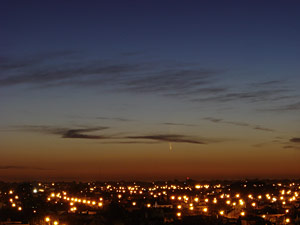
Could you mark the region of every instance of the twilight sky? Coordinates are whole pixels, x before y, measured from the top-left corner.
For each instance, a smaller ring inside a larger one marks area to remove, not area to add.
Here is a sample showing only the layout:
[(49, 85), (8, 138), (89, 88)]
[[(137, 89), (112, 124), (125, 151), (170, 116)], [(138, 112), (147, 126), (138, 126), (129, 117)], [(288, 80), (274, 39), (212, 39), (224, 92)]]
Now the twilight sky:
[(234, 178), (300, 178), (300, 13), (300, 1), (163, 1), (25, 1), (3, 0), (0, 9), (0, 156), (0, 180), (116, 180), (183, 179), (188, 176), (197, 179)]

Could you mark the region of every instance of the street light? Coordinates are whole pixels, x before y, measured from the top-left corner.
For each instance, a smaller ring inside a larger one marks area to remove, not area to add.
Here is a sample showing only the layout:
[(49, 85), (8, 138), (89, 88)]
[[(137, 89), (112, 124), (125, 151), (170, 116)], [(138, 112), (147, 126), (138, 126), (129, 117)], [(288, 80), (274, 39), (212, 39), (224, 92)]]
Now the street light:
[(47, 224), (50, 224), (51, 219), (49, 218), (51, 217), (46, 216), (48, 217), (44, 217), (46, 218), (44, 219)]

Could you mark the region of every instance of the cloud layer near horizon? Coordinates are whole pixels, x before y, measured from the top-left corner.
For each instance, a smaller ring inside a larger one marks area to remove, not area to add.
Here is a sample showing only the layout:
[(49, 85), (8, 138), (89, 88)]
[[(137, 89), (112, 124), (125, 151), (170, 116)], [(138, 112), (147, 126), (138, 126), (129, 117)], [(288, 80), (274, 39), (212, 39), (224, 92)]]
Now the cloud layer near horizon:
[[(218, 142), (217, 140), (201, 138), (191, 136), (182, 134), (166, 134), (144, 135), (132, 135), (130, 136), (126, 135), (104, 134), (98, 134), (97, 132), (109, 129), (109, 127), (96, 127), (74, 128), (66, 128), (47, 126), (30, 126), (19, 126), (12, 129), (11, 131), (17, 131), (36, 132), (46, 134), (53, 134), (58, 135), (62, 138), (79, 139), (104, 140), (111, 140), (108, 142), (99, 142), (105, 144), (109, 143), (124, 144), (135, 144), (145, 143), (144, 139), (145, 140), (150, 140), (154, 142), (145, 142), (148, 143), (171, 142), (181, 143), (198, 144), (204, 144), (214, 142)], [(133, 140), (135, 141), (129, 141), (129, 139)]]

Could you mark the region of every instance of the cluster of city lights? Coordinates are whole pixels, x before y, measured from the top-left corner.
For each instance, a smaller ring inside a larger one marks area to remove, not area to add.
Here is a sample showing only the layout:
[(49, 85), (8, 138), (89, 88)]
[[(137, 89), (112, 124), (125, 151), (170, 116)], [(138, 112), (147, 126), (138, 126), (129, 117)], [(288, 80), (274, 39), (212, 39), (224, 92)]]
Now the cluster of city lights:
[(19, 196), (17, 195), (13, 196), (14, 192), (15, 191), (11, 190), (10, 189), (9, 194), (11, 197), (10, 196), (9, 201), (10, 203), (12, 208), (16, 208), (18, 211), (22, 211), (22, 206), (20, 205)]
[[(153, 208), (168, 207), (173, 209), (174, 215), (178, 218), (188, 215), (202, 215), (224, 217), (232, 218), (245, 217), (269, 204), (276, 204), (282, 212), (286, 224), (291, 223), (290, 210), (294, 203), (300, 200), (299, 194), (300, 190), (300, 185), (293, 183), (288, 184), (273, 183), (274, 190), (270, 189), (269, 193), (259, 191), (260, 185), (256, 191), (252, 193), (242, 191), (242, 189), (247, 187), (247, 183), (242, 185), (241, 192), (237, 193), (230, 189), (230, 185), (222, 184), (195, 184), (191, 185), (183, 184), (166, 184), (148, 184), (144, 186), (135, 184), (127, 185), (116, 183), (112, 184), (98, 185), (93, 183), (89, 183), (77, 194), (71, 195), (67, 193), (66, 189), (62, 189), (58, 184), (53, 183), (45, 185), (40, 183), (31, 190), (33, 194), (47, 195), (46, 198), (49, 203), (56, 204), (64, 202), (69, 206), (68, 213), (81, 213), (81, 211), (86, 209), (99, 210), (103, 209), (104, 205), (108, 205), (113, 199), (127, 207), (140, 208)], [(8, 192), (10, 206), (18, 211), (22, 211), (22, 204), (19, 198), (20, 193), (16, 194), (13, 189)], [(50, 224), (59, 224), (58, 220), (53, 219), (46, 217), (44, 221)], [(267, 214), (258, 215), (268, 221), (270, 215)]]

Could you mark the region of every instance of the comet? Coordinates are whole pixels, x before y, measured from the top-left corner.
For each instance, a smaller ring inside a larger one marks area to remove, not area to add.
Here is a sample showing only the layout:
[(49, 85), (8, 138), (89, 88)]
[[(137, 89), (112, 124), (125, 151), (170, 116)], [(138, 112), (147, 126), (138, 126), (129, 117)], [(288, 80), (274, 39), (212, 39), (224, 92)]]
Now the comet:
[(172, 148), (172, 143), (170, 141), (169, 143), (169, 147), (170, 151), (174, 148)]

